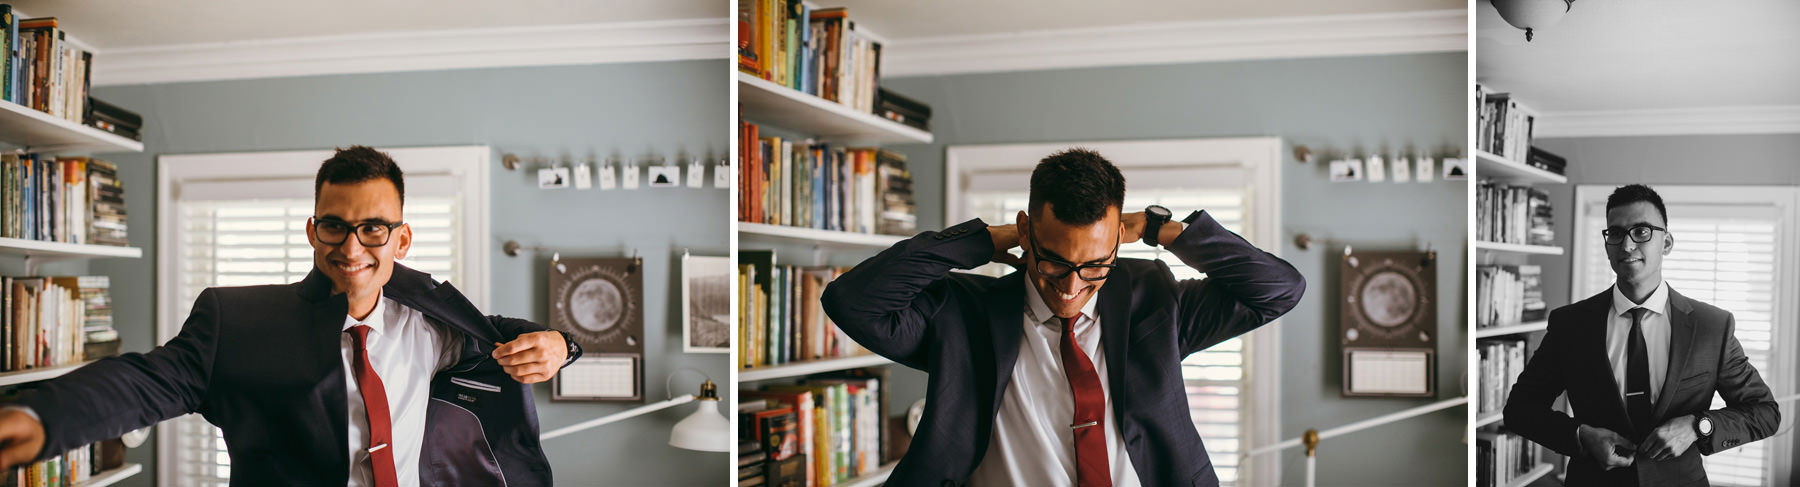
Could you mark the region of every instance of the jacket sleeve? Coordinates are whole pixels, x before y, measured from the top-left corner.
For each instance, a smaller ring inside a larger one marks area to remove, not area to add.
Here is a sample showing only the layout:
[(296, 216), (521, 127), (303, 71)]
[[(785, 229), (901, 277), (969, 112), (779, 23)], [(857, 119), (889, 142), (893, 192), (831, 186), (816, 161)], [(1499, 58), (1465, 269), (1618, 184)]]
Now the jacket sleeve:
[(1564, 393), (1568, 385), (1565, 381), (1566, 371), (1571, 370), (1565, 362), (1563, 342), (1568, 329), (1558, 326), (1566, 316), (1566, 309), (1559, 309), (1551, 313), (1548, 329), (1538, 347), (1526, 364), (1508, 396), (1503, 411), (1506, 427), (1526, 438), (1566, 456), (1582, 458), (1576, 431), (1581, 423), (1553, 407), (1556, 399)]
[[(542, 331), (552, 331), (545, 326), (528, 320), (497, 315), (491, 315), (486, 318), (501, 334), (504, 342), (509, 342), (524, 334)], [(568, 366), (581, 356), (583, 351), (578, 343), (567, 333), (559, 330), (554, 330), (561, 335), (570, 348), (570, 354), (559, 368)]]
[(1715, 385), (1718, 393), (1726, 402), (1726, 407), (1706, 412), (1714, 426), (1713, 434), (1696, 441), (1701, 454), (1709, 455), (1747, 443), (1767, 438), (1775, 432), (1780, 423), (1780, 415), (1777, 402), (1755, 368), (1749, 363), (1740, 343), (1735, 337), (1735, 318), (1727, 314), (1725, 336)]
[(949, 286), (942, 284), (952, 269), (969, 269), (988, 263), (995, 249), (985, 222), (973, 219), (940, 232), (924, 232), (901, 242), (862, 262), (827, 285), (822, 294), (822, 305), (828, 317), (851, 338), (869, 350), (909, 367), (923, 369), (926, 365), (921, 345), (928, 340), (930, 319), (947, 297)]
[[(1203, 211), (1190, 214), (1185, 220), (1187, 226), (1175, 240), (1167, 245), (1167, 249), (1189, 267), (1207, 274), (1207, 278), (1184, 280), (1176, 284), (1178, 311), (1177, 319), (1182, 355), (1186, 356), (1252, 330), (1281, 316), (1297, 305), (1304, 293), (1306, 285), (1304, 277), (1287, 262), (1255, 247), (1247, 241), (1218, 224), (1209, 214)], [(1169, 275), (1166, 267), (1159, 267), (1165, 276)]]
[(181, 331), (167, 343), (146, 353), (129, 353), (102, 359), (42, 385), (24, 394), (15, 404), (30, 408), (40, 419), (46, 434), (44, 446), (37, 459), (41, 460), (87, 444), (107, 439), (200, 409), (210, 382), (221, 318), (217, 295), (213, 289), (206, 289), (199, 295)]

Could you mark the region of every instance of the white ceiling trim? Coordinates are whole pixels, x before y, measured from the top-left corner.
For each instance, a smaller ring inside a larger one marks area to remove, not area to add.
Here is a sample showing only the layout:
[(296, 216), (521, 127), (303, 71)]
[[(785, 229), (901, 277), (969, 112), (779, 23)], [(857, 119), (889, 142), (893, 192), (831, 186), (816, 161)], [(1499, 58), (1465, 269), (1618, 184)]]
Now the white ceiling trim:
[(405, 71), (663, 61), (727, 58), (729, 25), (725, 18), (617, 23), (443, 30), (105, 49), (97, 51), (93, 77), (94, 85), (118, 85)]
[(1411, 12), (1167, 23), (1061, 30), (895, 40), (884, 47), (882, 75), (889, 77), (1093, 67), (1240, 60), (1467, 51), (1469, 14), (1463, 9)]
[(1779, 134), (1800, 133), (1800, 106), (1763, 106), (1759, 107), (1719, 107), (1699, 108), (1556, 112), (1543, 114), (1533, 136), (1540, 138), (1740, 134)]

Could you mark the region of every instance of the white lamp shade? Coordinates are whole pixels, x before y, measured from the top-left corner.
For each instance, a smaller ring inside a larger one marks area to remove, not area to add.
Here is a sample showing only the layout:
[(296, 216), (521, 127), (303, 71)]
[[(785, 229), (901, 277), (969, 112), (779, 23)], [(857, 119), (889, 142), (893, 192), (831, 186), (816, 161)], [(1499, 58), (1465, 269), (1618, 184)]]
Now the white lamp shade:
[(1549, 27), (1560, 21), (1570, 8), (1569, 4), (1563, 0), (1491, 0), (1499, 15), (1511, 25), (1520, 29), (1540, 29)]
[(675, 425), (672, 430), (669, 442), (671, 446), (690, 450), (716, 452), (728, 452), (730, 448), (730, 436), (731, 430), (729, 420), (720, 413), (717, 399), (704, 399), (698, 401), (697, 410)]

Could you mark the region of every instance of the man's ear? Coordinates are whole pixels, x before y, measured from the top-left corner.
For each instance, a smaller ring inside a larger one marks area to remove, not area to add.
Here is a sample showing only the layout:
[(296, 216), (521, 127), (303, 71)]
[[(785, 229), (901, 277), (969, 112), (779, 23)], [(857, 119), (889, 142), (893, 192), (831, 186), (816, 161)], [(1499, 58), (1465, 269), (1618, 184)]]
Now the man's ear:
[(412, 235), (410, 225), (404, 223), (396, 229), (397, 234), (392, 236), (394, 240), (392, 244), (398, 245), (395, 250), (395, 260), (403, 259), (407, 256), (410, 246)]
[(1672, 234), (1671, 234), (1666, 231), (1662, 233), (1664, 233), (1664, 246), (1662, 250), (1662, 254), (1666, 256), (1672, 249), (1674, 241)]
[(1025, 236), (1028, 235), (1030, 220), (1029, 215), (1024, 211), (1018, 211), (1015, 217), (1015, 226), (1018, 236), (1018, 246), (1028, 254), (1030, 251), (1030, 239)]

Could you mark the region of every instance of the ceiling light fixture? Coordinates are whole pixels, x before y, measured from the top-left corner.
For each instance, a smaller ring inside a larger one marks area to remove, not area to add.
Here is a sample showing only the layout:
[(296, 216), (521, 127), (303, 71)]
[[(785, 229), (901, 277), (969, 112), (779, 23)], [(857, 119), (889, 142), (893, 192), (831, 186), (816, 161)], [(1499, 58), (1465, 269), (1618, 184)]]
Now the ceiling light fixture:
[(1527, 42), (1532, 41), (1534, 29), (1550, 27), (1559, 21), (1572, 7), (1573, 0), (1489, 0), (1503, 19), (1516, 28), (1524, 29)]

